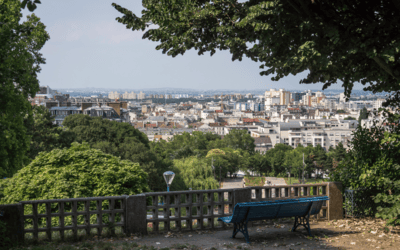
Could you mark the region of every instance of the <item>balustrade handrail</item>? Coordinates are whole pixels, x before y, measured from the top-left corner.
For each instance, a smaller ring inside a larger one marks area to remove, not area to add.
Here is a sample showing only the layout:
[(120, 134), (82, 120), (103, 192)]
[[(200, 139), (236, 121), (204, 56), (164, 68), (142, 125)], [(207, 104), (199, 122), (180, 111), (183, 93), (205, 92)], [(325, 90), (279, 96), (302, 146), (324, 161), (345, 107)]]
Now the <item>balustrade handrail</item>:
[(58, 199), (40, 200), (36, 200), (20, 201), (20, 203), (24, 204), (43, 203), (53, 203), (62, 202), (85, 201), (92, 200), (90, 201), (101, 200), (118, 199), (122, 199), (127, 198), (125, 197), (129, 195), (124, 195), (120, 196), (109, 196), (91, 197), (86, 197), (74, 198)]
[[(75, 238), (78, 234), (78, 230), (84, 229), (87, 234), (92, 234), (91, 230), (96, 229), (96, 234), (101, 235), (103, 229), (109, 226), (106, 222), (110, 222), (119, 227), (128, 235), (135, 233), (147, 234), (149, 230), (149, 225), (153, 226), (153, 232), (160, 232), (168, 230), (189, 230), (227, 228), (227, 225), (216, 222), (216, 218), (231, 215), (233, 208), (237, 203), (246, 202), (318, 196), (329, 196), (330, 200), (323, 206), (324, 211), (320, 216), (330, 219), (342, 218), (342, 204), (341, 183), (327, 183), (267, 186), (254, 186), (242, 188), (238, 188), (203, 190), (193, 190), (162, 192), (148, 192), (136, 195), (128, 195), (42, 200), (34, 200), (22, 201), (16, 204), (0, 205), (0, 211), (6, 215), (11, 214), (11, 217), (1, 216), (2, 220), (10, 218), (10, 223), (17, 221), (18, 231), (12, 232), (13, 237), (18, 237), (17, 241), (23, 241), (26, 234), (32, 234), (33, 238), (37, 240), (40, 232), (44, 232), (50, 241), (52, 237), (52, 232), (57, 231), (63, 240), (65, 231), (70, 230)], [(166, 203), (162, 204), (158, 203), (160, 197)], [(153, 218), (147, 217), (150, 211)], [(180, 226), (172, 228), (173, 223)], [(42, 210), (39, 213), (39, 206)]]
[(166, 192), (168, 191), (158, 192), (148, 192), (142, 193), (146, 196), (163, 195), (169, 195), (176, 194), (174, 195), (181, 194), (199, 193), (203, 193), (220, 192), (225, 192), (232, 191), (235, 189), (233, 188), (229, 189), (221, 189), (203, 190), (192, 190), (178, 191), (174, 191)]

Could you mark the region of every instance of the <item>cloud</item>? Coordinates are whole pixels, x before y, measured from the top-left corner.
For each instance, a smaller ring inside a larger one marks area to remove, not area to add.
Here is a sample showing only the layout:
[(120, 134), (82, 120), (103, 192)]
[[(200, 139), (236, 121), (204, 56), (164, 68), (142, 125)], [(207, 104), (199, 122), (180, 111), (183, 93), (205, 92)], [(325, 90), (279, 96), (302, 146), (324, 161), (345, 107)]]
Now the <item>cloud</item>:
[(134, 31), (126, 29), (125, 26), (115, 21), (87, 22), (68, 21), (64, 23), (57, 23), (53, 25), (47, 29), (53, 42), (63, 42), (84, 41), (97, 42), (109, 44), (118, 44), (122, 42), (130, 42), (142, 39), (143, 31)]

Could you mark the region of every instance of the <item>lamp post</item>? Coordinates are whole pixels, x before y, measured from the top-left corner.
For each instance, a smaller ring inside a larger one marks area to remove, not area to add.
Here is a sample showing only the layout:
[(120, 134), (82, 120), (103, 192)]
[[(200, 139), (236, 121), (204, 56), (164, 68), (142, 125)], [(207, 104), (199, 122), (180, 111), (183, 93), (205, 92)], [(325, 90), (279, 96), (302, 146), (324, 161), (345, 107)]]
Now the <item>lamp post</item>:
[(219, 179), (219, 183), (220, 185), (219, 185), (221, 189), (221, 166), (220, 165), (220, 170)]
[(163, 175), (167, 185), (167, 190), (169, 193), (169, 188), (175, 176), (175, 175), (176, 174), (171, 171), (167, 171), (163, 173)]
[(211, 165), (213, 173), (214, 173), (214, 180), (215, 178), (215, 168), (213, 164), (214, 162), (213, 158), (212, 156), (212, 161)]

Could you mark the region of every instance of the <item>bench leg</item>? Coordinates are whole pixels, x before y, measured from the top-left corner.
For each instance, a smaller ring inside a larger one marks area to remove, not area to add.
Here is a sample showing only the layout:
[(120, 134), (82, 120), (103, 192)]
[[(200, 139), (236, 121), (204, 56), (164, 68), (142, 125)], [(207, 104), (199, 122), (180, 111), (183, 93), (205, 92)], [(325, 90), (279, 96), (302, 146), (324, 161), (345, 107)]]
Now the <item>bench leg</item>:
[(247, 222), (244, 222), (240, 223), (234, 223), (234, 226), (232, 238), (236, 238), (235, 237), (238, 232), (242, 232), (245, 238), (247, 243), (250, 243), (249, 238), (247, 226)]
[(294, 225), (291, 231), (294, 232), (297, 228), (298, 226), (302, 225), (307, 231), (309, 235), (309, 236), (313, 236), (311, 234), (309, 222), (309, 215), (307, 215), (303, 217), (297, 217), (296, 215)]

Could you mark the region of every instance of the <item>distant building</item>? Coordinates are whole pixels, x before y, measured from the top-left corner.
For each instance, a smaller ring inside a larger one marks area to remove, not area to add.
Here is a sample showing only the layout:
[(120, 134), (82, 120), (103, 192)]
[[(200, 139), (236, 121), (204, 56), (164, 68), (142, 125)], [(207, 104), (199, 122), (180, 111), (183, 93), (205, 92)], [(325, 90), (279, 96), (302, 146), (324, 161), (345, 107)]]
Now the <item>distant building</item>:
[(289, 105), (291, 101), (291, 94), (289, 91), (285, 91), (284, 89), (275, 90), (277, 89), (270, 89), (269, 91), (265, 91), (264, 95), (265, 103), (264, 103), (267, 110), (268, 110), (272, 107), (270, 106), (279, 105)]
[(109, 99), (120, 99), (121, 95), (116, 91), (114, 92), (110, 92), (108, 96)]
[(387, 100), (384, 99), (377, 99), (373, 104), (373, 108), (377, 110), (380, 108), (382, 108), (382, 104)]
[(298, 102), (303, 99), (301, 98), (306, 95), (306, 92), (292, 92), (291, 95), (291, 101), (296, 102)]
[(122, 96), (123, 99), (132, 99), (136, 100), (137, 98), (137, 94), (132, 91), (133, 92), (129, 93), (126, 91)]
[(120, 115), (114, 110), (114, 108), (107, 106), (100, 106), (102, 107), (97, 106), (93, 106), (83, 110), (83, 114), (88, 115), (92, 117), (101, 117), (106, 118), (111, 120), (120, 119)]
[(346, 102), (346, 98), (345, 93), (340, 93), (339, 97), (339, 101), (342, 102)]
[(56, 107), (50, 107), (49, 110), (51, 114), (54, 118), (54, 124), (61, 126), (66, 116), (76, 114), (81, 114), (82, 112), (81, 108), (77, 107), (60, 107), (54, 106)]
[(139, 94), (138, 93), (138, 98), (136, 99), (142, 100), (146, 98), (145, 92), (144, 94), (141, 90)]

